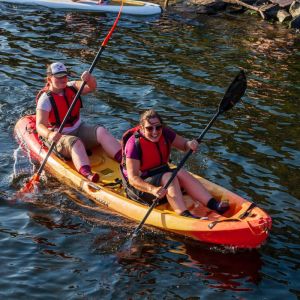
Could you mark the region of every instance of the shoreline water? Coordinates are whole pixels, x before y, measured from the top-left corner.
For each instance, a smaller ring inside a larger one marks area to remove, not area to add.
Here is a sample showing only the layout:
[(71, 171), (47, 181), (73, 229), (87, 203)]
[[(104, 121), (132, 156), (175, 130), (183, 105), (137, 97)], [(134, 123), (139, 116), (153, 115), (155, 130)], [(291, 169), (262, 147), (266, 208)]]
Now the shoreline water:
[(221, 13), (238, 14), (256, 14), (260, 18), (270, 23), (278, 23), (285, 27), (290, 29), (296, 33), (299, 33), (300, 27), (300, 2), (297, 0), (270, 0), (266, 1), (258, 0), (248, 0), (244, 1), (238, 0), (186, 0), (174, 2), (166, 0), (163, 5), (166, 10), (170, 12), (182, 14), (186, 17), (189, 13), (191, 18), (195, 18), (200, 15), (204, 14), (213, 16)]

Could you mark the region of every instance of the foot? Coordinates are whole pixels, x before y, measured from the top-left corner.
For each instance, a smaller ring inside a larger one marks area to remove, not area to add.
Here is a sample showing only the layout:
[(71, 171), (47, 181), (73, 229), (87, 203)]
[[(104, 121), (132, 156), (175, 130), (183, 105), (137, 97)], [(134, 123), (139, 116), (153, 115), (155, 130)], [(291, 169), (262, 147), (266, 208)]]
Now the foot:
[(95, 183), (97, 183), (99, 180), (99, 175), (96, 173), (90, 173), (90, 174), (86, 176), (86, 178)]
[(96, 183), (97, 182), (99, 181), (99, 175), (96, 173), (92, 173), (90, 165), (85, 165), (81, 167), (80, 166), (79, 173), (91, 181)]
[(181, 216), (193, 218), (198, 219), (201, 217), (196, 216), (192, 214), (191, 214), (189, 210), (187, 210), (183, 211), (180, 215)]
[(216, 211), (220, 214), (222, 215), (223, 214), (228, 210), (229, 210), (230, 206), (228, 200), (223, 200), (225, 201), (221, 201), (218, 203)]
[(214, 198), (211, 198), (208, 202), (207, 207), (211, 209), (211, 210), (215, 210), (218, 213), (222, 215), (223, 214), (227, 211), (230, 207), (228, 200), (225, 200), (219, 201)]

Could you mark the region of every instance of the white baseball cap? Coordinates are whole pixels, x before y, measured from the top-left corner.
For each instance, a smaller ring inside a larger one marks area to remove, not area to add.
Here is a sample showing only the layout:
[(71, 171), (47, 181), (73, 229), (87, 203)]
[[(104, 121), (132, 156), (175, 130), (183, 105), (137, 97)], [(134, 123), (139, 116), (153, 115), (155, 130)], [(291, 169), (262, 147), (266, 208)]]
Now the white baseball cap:
[(66, 66), (63, 63), (59, 62), (55, 62), (48, 66), (47, 70), (47, 74), (50, 75), (54, 75), (56, 77), (63, 77), (69, 74), (68, 73)]

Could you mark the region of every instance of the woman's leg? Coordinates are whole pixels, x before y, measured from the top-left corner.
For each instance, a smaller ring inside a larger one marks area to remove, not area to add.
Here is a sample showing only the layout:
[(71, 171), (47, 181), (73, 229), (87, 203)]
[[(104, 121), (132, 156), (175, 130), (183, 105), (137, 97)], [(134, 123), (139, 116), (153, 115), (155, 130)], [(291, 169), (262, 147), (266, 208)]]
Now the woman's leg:
[(113, 137), (104, 127), (98, 127), (96, 132), (97, 138), (98, 143), (101, 145), (104, 150), (111, 158), (116, 158), (114, 159), (119, 160), (119, 157), (116, 157), (116, 155), (120, 154), (120, 159), (121, 157), (121, 146), (120, 142)]
[(71, 154), (72, 160), (74, 164), (76, 169), (79, 171), (81, 167), (87, 165), (89, 166), (90, 164), (89, 158), (88, 158), (85, 147), (81, 140), (79, 139), (77, 139), (75, 143), (72, 145)]
[[(167, 194), (166, 196), (170, 205), (177, 214), (180, 214), (186, 210), (187, 210), (186, 206), (184, 202), (183, 197), (179, 183), (179, 182), (176, 176), (169, 186), (167, 190)], [(161, 181), (161, 185), (164, 186), (168, 181), (172, 174), (171, 172), (166, 172), (162, 177)]]
[(83, 143), (80, 139), (76, 139), (78, 140), (73, 144), (72, 148), (71, 153), (72, 160), (78, 172), (85, 177), (93, 182), (98, 182), (99, 180), (99, 175), (96, 173), (92, 173), (89, 159), (87, 155), (85, 147)]
[(230, 207), (228, 201), (225, 200), (221, 201), (216, 200), (203, 186), (198, 180), (185, 170), (180, 170), (177, 175), (180, 185), (193, 199), (200, 202), (205, 206), (221, 214), (225, 213)]
[(200, 202), (205, 206), (207, 206), (208, 201), (212, 198), (212, 196), (203, 186), (198, 180), (185, 170), (181, 169), (178, 173), (177, 175), (179, 182), (180, 185), (187, 193), (189, 195), (195, 200)]

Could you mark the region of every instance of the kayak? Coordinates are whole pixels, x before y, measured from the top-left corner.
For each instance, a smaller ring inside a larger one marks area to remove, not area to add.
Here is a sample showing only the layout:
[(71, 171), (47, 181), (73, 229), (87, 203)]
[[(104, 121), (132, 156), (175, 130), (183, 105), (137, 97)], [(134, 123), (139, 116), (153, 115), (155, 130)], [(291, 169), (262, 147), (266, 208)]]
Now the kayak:
[[(121, 0), (112, 0), (106, 1), (101, 4), (95, 0), (50, 0), (0, 0), (2, 2), (17, 4), (36, 6), (41, 6), (53, 9), (70, 10), (91, 12), (112, 13), (118, 13), (120, 8)], [(123, 0), (123, 6), (122, 13), (126, 14), (137, 15), (150, 15), (161, 14), (162, 10), (161, 6), (157, 4), (140, 1), (130, 0)]]
[[(268, 237), (272, 224), (272, 219), (267, 213), (253, 203), (224, 188), (192, 173), (217, 200), (228, 200), (231, 208), (222, 216), (201, 205), (196, 205), (188, 195), (183, 196), (189, 211), (202, 218), (197, 219), (180, 216), (175, 213), (167, 203), (156, 206), (147, 219), (145, 224), (173, 233), (207, 243), (239, 248), (256, 248), (262, 245)], [(92, 183), (82, 176), (76, 171), (72, 162), (64, 160), (52, 152), (47, 161), (45, 168), (50, 174), (63, 183), (78, 190), (100, 206), (134, 220), (140, 223), (150, 207), (127, 198), (121, 183), (119, 164), (107, 156), (99, 147), (95, 147), (91, 152), (90, 158), (92, 170), (100, 175), (100, 183)], [(45, 158), (48, 148), (43, 145), (36, 132), (35, 114), (23, 117), (17, 121), (14, 131), (16, 139), (23, 148), (30, 153), (32, 159), (39, 163)]]

